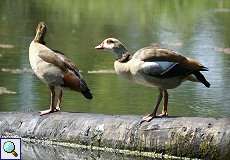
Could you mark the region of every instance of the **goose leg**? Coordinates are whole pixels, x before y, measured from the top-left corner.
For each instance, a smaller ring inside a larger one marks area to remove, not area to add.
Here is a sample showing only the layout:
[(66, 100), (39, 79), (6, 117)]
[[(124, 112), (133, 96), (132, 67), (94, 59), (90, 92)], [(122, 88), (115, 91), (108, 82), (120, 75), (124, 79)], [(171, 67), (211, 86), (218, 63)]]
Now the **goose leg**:
[(159, 89), (159, 95), (158, 96), (156, 105), (152, 113), (147, 115), (148, 116), (143, 117), (141, 122), (139, 123), (142, 123), (146, 121), (146, 122), (150, 122), (155, 116), (156, 118), (156, 113), (157, 111), (163, 96), (163, 90), (161, 89)]
[(60, 107), (62, 100), (62, 98), (63, 92), (61, 87), (55, 87), (55, 101), (56, 103), (54, 105), (57, 111), (60, 111), (61, 108)]
[(55, 104), (55, 87), (53, 86), (48, 86), (50, 87), (51, 95), (50, 109), (46, 110), (40, 111), (40, 116), (47, 114), (52, 113), (56, 111), (57, 111), (54, 104)]
[(166, 117), (168, 116), (167, 108), (168, 106), (168, 94), (167, 90), (164, 90), (163, 92), (164, 102), (162, 112), (160, 115), (157, 116)]
[(61, 88), (59, 95), (58, 102), (56, 108), (57, 111), (60, 111), (61, 110), (60, 106), (62, 101), (63, 92)]

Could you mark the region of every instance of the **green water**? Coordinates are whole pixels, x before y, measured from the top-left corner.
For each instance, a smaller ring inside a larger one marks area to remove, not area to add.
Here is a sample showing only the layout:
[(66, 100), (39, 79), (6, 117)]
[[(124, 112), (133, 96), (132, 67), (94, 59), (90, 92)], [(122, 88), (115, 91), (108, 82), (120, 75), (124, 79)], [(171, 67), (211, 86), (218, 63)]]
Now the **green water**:
[(169, 91), (170, 96), (169, 103), (169, 114), (175, 116), (202, 116), (225, 117), (230, 115), (230, 96), (229, 92), (230, 86), (230, 55), (220, 52), (221, 48), (230, 48), (230, 1), (226, 0), (192, 0), (188, 1), (176, 0), (147, 0), (143, 1), (135, 0), (130, 1), (126, 0), (106, 1), (108, 0), (68, 0), (64, 1), (58, 0), (46, 0), (40, 1), (22, 0), (18, 1), (0, 0), (0, 44), (10, 44), (15, 46), (11, 48), (0, 47), (0, 86), (16, 92), (16, 94), (4, 94), (0, 95), (0, 111), (36, 111), (48, 108), (49, 100), (49, 93), (48, 88), (33, 75), (29, 73), (14, 74), (9, 72), (3, 72), (2, 68), (7, 69), (17, 69), (30, 68), (28, 57), (28, 48), (30, 43), (33, 38), (36, 25), (41, 20), (46, 22), (48, 26), (48, 31), (46, 39), (48, 46), (62, 51), (76, 63), (79, 67), (94, 95), (92, 102), (85, 99), (79, 94), (68, 90), (64, 92), (64, 101), (62, 107), (62, 111), (77, 112), (86, 112), (110, 114), (129, 114), (142, 115), (152, 111), (158, 91), (158, 90), (131, 83), (111, 73), (103, 74), (98, 73), (92, 74), (87, 72), (113, 69), (114, 55), (104, 52), (97, 51), (93, 48), (107, 37), (115, 37), (121, 40), (132, 52), (151, 43), (161, 43), (163, 47), (167, 47), (180, 52), (187, 56), (197, 59), (208, 67), (211, 71), (204, 73), (211, 84), (210, 90), (198, 83), (186, 82), (178, 88)]

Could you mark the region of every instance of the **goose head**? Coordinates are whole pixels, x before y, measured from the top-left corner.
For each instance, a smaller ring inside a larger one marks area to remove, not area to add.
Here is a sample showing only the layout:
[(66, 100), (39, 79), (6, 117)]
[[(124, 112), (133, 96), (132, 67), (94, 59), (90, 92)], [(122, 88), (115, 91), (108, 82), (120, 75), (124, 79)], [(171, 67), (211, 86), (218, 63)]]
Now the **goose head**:
[(45, 23), (43, 22), (39, 22), (39, 24), (37, 26), (36, 30), (36, 34), (34, 40), (36, 42), (44, 44), (44, 42), (45, 44), (44, 39), (47, 29), (47, 27)]
[(95, 47), (95, 49), (108, 51), (116, 54), (117, 58), (121, 58), (123, 54), (127, 53), (128, 51), (124, 45), (117, 39), (113, 38), (108, 38), (106, 39), (102, 42), (102, 43)]

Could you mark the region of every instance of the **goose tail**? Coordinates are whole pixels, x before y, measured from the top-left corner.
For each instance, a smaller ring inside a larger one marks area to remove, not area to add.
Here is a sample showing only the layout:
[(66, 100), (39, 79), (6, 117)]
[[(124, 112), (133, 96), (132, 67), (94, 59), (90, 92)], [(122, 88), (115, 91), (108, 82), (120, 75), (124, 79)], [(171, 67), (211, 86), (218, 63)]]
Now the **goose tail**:
[(93, 96), (85, 81), (82, 79), (80, 81), (80, 89), (83, 96), (88, 99), (92, 99), (93, 97)]
[(196, 77), (198, 81), (202, 83), (208, 88), (210, 87), (210, 83), (209, 83), (201, 72), (197, 71), (193, 73)]

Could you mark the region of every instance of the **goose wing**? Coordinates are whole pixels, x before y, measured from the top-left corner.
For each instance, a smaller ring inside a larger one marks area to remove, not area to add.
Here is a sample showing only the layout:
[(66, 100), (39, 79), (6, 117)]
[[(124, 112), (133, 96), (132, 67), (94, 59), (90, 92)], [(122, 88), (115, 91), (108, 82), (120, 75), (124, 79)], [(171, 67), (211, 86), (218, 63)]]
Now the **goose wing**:
[(167, 49), (163, 49), (158, 47), (154, 47), (150, 46), (151, 47), (146, 47), (139, 50), (134, 54), (133, 58), (136, 58), (141, 60), (145, 62), (144, 63), (141, 67), (141, 71), (142, 71), (146, 74), (163, 78), (168, 78), (178, 76), (186, 76), (194, 72), (195, 71), (207, 71), (208, 69), (198, 62), (192, 59), (185, 57), (178, 53), (174, 51)]
[(77, 75), (80, 79), (81, 77), (79, 70), (75, 64), (69, 59), (66, 57), (65, 57), (63, 53), (55, 50), (41, 50), (38, 55), (40, 58), (49, 63), (53, 64), (58, 67), (63, 71), (66, 72), (68, 70), (69, 70), (73, 71), (76, 75), (76, 77)]
[(55, 52), (57, 56), (63, 60), (67, 68), (71, 70), (80, 78), (82, 77), (80, 73), (80, 71), (74, 63), (68, 58), (64, 56), (64, 53), (56, 50), (51, 50)]
[(41, 50), (38, 55), (40, 58), (49, 63), (53, 64), (59, 68), (64, 72), (63, 74), (64, 86), (77, 91), (81, 91), (84, 96), (89, 99), (93, 98), (92, 97), (92, 96), (86, 82), (84, 80), (79, 70), (75, 64), (69, 59), (66, 57), (65, 57), (63, 53), (56, 50), (53, 50), (47, 49), (45, 50)]
[(137, 51), (134, 55), (135, 58), (145, 61), (169, 61), (174, 62), (181, 63), (187, 60), (187, 58), (176, 52), (172, 50), (156, 47), (150, 46), (141, 49)]

